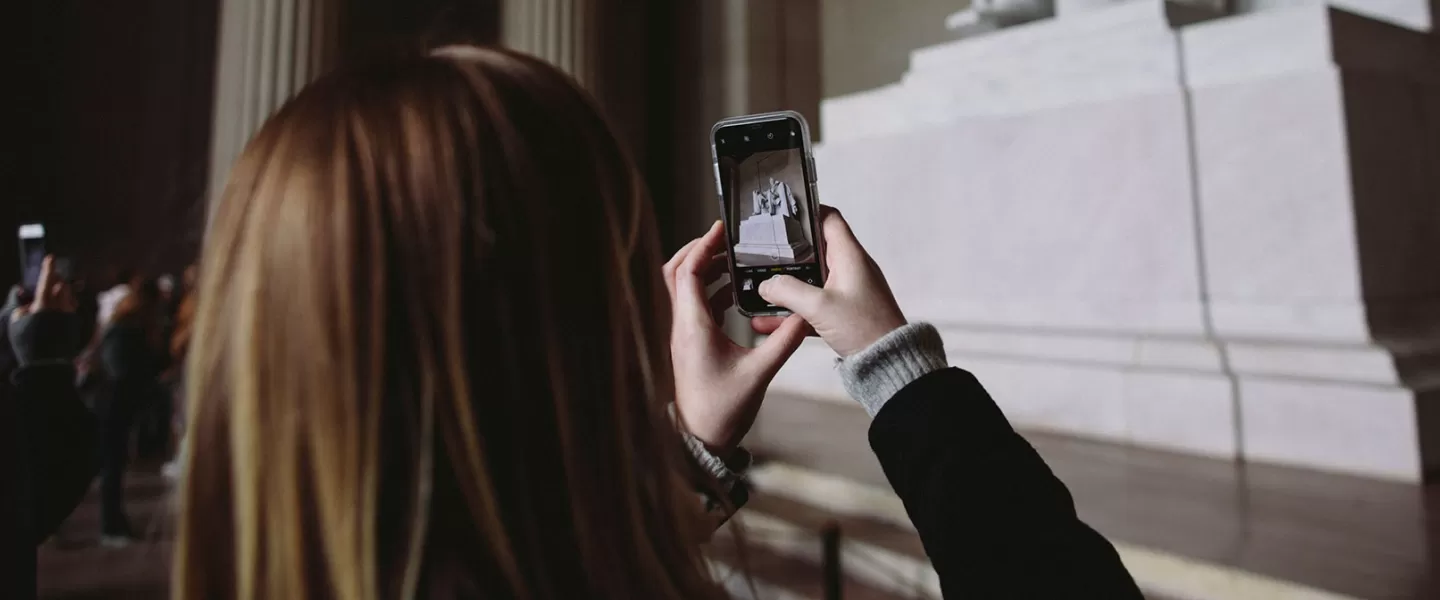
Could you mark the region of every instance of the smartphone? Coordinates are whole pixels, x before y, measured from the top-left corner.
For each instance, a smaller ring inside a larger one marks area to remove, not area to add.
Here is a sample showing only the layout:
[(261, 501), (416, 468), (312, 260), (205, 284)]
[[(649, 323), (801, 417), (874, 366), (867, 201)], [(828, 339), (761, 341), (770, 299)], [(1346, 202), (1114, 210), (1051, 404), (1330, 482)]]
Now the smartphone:
[(43, 224), (37, 223), (19, 225), (18, 231), (19, 253), (22, 279), (22, 287), (27, 294), (33, 294), (37, 286), (44, 258), (46, 256), (45, 231)]
[(802, 116), (792, 110), (722, 119), (711, 130), (712, 155), (721, 212), (725, 227), (731, 280), (739, 310), (744, 316), (785, 315), (790, 311), (765, 301), (757, 292), (761, 282), (783, 273), (819, 287), (825, 281), (824, 242), (820, 234), (815, 171), (808, 125)]

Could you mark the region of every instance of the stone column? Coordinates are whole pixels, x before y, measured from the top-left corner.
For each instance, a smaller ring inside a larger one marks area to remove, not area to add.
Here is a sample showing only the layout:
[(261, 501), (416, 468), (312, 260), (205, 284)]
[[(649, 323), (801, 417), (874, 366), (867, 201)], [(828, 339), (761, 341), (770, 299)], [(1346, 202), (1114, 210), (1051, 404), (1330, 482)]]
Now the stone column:
[(220, 17), (220, 42), (215, 73), (216, 92), (212, 130), (209, 196), (213, 203), (222, 190), (232, 165), (250, 138), (271, 114), (296, 92), (332, 65), (336, 58), (339, 14), (337, 0), (223, 0)]
[(503, 45), (538, 57), (557, 66), (577, 80), (595, 99), (643, 171), (647, 158), (651, 124), (657, 120), (651, 104), (668, 102), (657, 95), (654, 85), (659, 84), (657, 56), (665, 56), (674, 51), (668, 36), (674, 9), (667, 0), (505, 0), (501, 12), (501, 41)]
[(561, 68), (594, 93), (598, 82), (596, 53), (601, 50), (597, 45), (598, 9), (596, 0), (507, 0), (503, 6), (501, 36), (502, 43), (508, 47), (537, 56)]
[(502, 6), (500, 39), (503, 45), (535, 56), (555, 65), (576, 79), (595, 99), (638, 164), (645, 165), (649, 122), (654, 120), (648, 113), (652, 93), (649, 62), (655, 52), (667, 52), (659, 29), (669, 25), (653, 15), (660, 3), (645, 1), (619, 2), (611, 0), (506, 0)]

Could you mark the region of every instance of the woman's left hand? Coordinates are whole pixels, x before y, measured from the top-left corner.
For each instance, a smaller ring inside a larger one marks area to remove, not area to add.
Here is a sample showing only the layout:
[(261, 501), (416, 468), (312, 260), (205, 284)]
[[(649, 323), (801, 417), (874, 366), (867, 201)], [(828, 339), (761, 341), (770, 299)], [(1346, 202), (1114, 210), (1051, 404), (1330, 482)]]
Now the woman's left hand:
[(43, 362), (67, 362), (73, 360), (80, 346), (75, 337), (76, 326), (75, 317), (76, 303), (67, 283), (54, 273), (53, 256), (45, 256), (33, 300), (12, 310), (9, 315), (9, 342), (18, 361), (23, 366)]
[(753, 423), (768, 385), (780, 368), (796, 350), (808, 333), (808, 326), (799, 315), (790, 315), (756, 348), (747, 348), (734, 343), (721, 328), (724, 311), (734, 304), (734, 290), (729, 283), (707, 298), (706, 288), (727, 272), (723, 228), (718, 220), (706, 234), (683, 247), (662, 269), (672, 303), (673, 323), (671, 335), (671, 351), (676, 387), (676, 406), (679, 419), (687, 431), (706, 444), (707, 448), (724, 459), (736, 448)]

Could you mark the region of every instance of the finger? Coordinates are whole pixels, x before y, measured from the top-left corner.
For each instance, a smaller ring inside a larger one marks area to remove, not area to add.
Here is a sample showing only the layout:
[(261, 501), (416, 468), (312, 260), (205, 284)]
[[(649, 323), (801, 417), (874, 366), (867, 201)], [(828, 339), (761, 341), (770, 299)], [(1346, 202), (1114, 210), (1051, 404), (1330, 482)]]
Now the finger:
[(727, 283), (710, 296), (709, 301), (710, 310), (712, 317), (717, 324), (723, 323), (724, 319), (724, 313), (735, 304), (735, 297), (733, 284)]
[(662, 275), (672, 297), (675, 293), (674, 280), (675, 269), (682, 263), (690, 251), (701, 239), (696, 238), (685, 245), (668, 261), (662, 267)]
[(35, 298), (33, 303), (43, 306), (52, 299), (52, 291), (54, 275), (54, 255), (46, 255), (42, 262), (41, 269), (35, 291)]
[(764, 372), (769, 375), (773, 375), (794, 353), (802, 343), (808, 332), (809, 326), (801, 315), (795, 314), (785, 318), (778, 327), (767, 337), (765, 341), (752, 352), (750, 359), (760, 363)]
[(766, 335), (772, 334), (785, 321), (786, 317), (776, 316), (763, 316), (759, 317), (753, 317), (750, 321), (752, 330), (759, 334)]
[(706, 234), (702, 236), (676, 269), (675, 276), (677, 311), (684, 310), (690, 311), (690, 316), (708, 315), (708, 298), (704, 292), (704, 286), (701, 276), (705, 266), (709, 263), (723, 237), (720, 224), (718, 220)]
[(770, 278), (761, 283), (758, 290), (762, 298), (771, 303), (785, 308), (808, 319), (813, 319), (820, 306), (824, 293), (822, 289), (808, 284), (790, 275), (779, 275)]

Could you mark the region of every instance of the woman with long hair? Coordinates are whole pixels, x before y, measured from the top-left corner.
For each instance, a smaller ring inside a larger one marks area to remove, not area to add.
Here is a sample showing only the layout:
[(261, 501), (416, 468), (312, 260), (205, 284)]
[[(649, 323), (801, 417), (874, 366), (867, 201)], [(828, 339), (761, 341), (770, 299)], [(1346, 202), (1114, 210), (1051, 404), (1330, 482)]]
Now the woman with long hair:
[[(704, 508), (731, 510), (744, 500), (741, 472), (749, 456), (739, 447), (771, 379), (813, 326), (848, 361), (847, 384), (871, 406), (900, 403), (897, 420), (917, 410), (905, 391), (926, 381), (925, 394), (964, 393), (993, 408), (947, 371), (932, 327), (907, 325), (877, 270), (832, 210), (825, 218), (833, 277), (824, 291), (793, 281), (767, 281), (761, 292), (795, 303), (796, 315), (752, 322), (768, 339), (752, 350), (729, 342), (715, 320), (731, 291), (705, 292), (725, 272), (719, 224), (664, 262), (650, 202), (632, 164), (588, 97), (569, 78), (535, 58), (500, 50), (450, 46), (432, 54), (328, 74), (288, 102), (247, 145), (214, 212), (205, 244), (187, 373), (190, 405), (172, 592), (179, 599), (272, 598), (721, 598), (700, 551), (715, 524)], [(1047, 471), (1007, 437), (983, 431), (998, 444), (988, 459), (1019, 456), (1011, 492), (1037, 488), (1048, 543), (1025, 559), (1059, 562), (1092, 590), (1134, 590), (1108, 543), (1078, 521)], [(979, 589), (1002, 567), (1022, 564), (1003, 551), (977, 569), (949, 563), (955, 552), (939, 552), (957, 524), (932, 514), (944, 502), (966, 508), (946, 487), (904, 484), (896, 490), (926, 513), (918, 522), (949, 590)], [(912, 474), (942, 476), (965, 465), (906, 455)], [(975, 543), (993, 542), (977, 527)]]
[(119, 303), (101, 335), (99, 350), (101, 363), (109, 381), (109, 396), (97, 406), (101, 424), (101, 513), (102, 543), (111, 546), (125, 546), (134, 534), (125, 510), (123, 495), (125, 471), (129, 463), (131, 432), (138, 412), (155, 399), (159, 390), (159, 377), (169, 360), (165, 336), (165, 309), (159, 287), (154, 279), (138, 277), (129, 284), (130, 291)]

